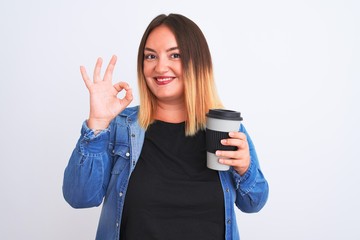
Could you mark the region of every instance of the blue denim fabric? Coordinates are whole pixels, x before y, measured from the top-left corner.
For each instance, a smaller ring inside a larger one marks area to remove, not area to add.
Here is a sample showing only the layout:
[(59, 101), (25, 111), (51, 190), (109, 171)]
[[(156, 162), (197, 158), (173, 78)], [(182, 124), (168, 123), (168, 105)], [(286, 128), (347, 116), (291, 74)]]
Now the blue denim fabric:
[[(74, 208), (85, 208), (97, 206), (103, 204), (96, 237), (99, 240), (118, 240), (120, 233), (120, 224), (126, 191), (130, 174), (134, 170), (142, 148), (145, 133), (143, 129), (139, 127), (137, 120), (138, 106), (126, 109), (114, 119), (108, 128), (95, 136), (92, 130), (87, 127), (84, 121), (81, 131), (81, 135), (73, 152), (64, 173), (63, 188), (63, 195), (67, 202)], [(268, 195), (268, 184), (260, 169), (254, 146), (243, 125), (239, 130), (247, 135), (248, 139), (251, 157), (251, 163), (247, 172), (242, 177), (233, 169), (219, 172), (221, 183), (223, 188), (225, 204), (225, 216), (224, 223), (226, 227), (225, 240), (239, 240), (239, 234), (237, 226), (234, 205), (244, 212), (257, 212), (265, 205)]]

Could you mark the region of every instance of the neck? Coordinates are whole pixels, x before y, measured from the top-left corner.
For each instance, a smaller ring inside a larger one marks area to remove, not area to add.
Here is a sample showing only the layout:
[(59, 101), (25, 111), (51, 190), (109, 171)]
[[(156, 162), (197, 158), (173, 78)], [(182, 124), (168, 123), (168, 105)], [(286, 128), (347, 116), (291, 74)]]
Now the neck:
[(185, 105), (184, 103), (172, 103), (172, 104), (157, 102), (157, 107), (155, 113), (155, 119), (160, 120), (165, 122), (176, 123), (184, 122), (186, 120), (187, 116)]

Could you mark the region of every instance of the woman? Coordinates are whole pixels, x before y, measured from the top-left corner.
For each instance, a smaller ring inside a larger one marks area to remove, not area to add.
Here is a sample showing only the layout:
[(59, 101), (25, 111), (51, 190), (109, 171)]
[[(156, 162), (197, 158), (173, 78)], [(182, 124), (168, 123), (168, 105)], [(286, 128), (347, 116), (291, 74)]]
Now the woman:
[[(205, 38), (196, 24), (180, 14), (158, 15), (149, 25), (144, 34), (139, 47), (138, 58), (138, 84), (140, 92), (140, 106), (128, 107), (132, 99), (132, 91), (128, 84), (123, 82), (112, 85), (112, 74), (117, 59), (113, 55), (102, 80), (100, 74), (102, 59), (97, 59), (92, 82), (82, 66), (81, 73), (90, 94), (90, 114), (88, 120), (83, 123), (81, 135), (65, 170), (64, 176), (63, 191), (66, 200), (73, 208), (84, 208), (98, 206), (103, 203), (96, 239), (239, 239), (234, 206), (245, 212), (257, 212), (265, 205), (268, 194), (268, 184), (260, 170), (254, 146), (243, 125), (238, 132), (229, 132), (229, 138), (221, 141), (222, 145), (237, 146), (237, 151), (216, 151), (220, 163), (231, 166), (229, 171), (214, 171), (206, 167), (205, 130), (206, 113), (212, 108), (222, 108), (215, 87), (210, 52)], [(124, 97), (120, 99), (116, 95), (122, 91), (126, 91)]]

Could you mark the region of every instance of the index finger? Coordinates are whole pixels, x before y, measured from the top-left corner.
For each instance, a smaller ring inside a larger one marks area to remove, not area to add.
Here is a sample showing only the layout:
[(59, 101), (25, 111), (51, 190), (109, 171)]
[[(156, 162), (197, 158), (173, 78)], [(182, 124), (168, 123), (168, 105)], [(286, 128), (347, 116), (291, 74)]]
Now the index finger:
[(130, 90), (131, 90), (131, 89), (128, 83), (124, 82), (120, 82), (118, 83), (117, 83), (113, 85), (115, 89), (119, 92), (123, 90), (123, 89), (127, 91)]
[(247, 141), (247, 137), (245, 133), (241, 132), (229, 132), (229, 136), (232, 138), (235, 138), (240, 139), (245, 141), (246, 139)]

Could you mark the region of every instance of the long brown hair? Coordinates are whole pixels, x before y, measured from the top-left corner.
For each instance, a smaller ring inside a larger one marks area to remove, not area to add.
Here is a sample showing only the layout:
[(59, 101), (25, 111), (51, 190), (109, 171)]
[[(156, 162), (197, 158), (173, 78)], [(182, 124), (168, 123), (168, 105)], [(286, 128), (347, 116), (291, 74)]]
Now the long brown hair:
[(143, 71), (144, 63), (144, 50), (147, 39), (152, 30), (161, 25), (165, 25), (172, 31), (175, 36), (181, 56), (181, 61), (183, 69), (183, 75), (185, 91), (185, 104), (187, 111), (187, 118), (185, 127), (186, 135), (193, 135), (199, 130), (205, 128), (206, 120), (206, 113), (212, 108), (222, 108), (222, 104), (218, 96), (214, 80), (212, 63), (210, 51), (205, 37), (199, 27), (191, 20), (186, 17), (179, 14), (168, 14), (170, 15), (161, 14), (152, 20), (145, 31), (141, 40), (138, 51), (137, 73), (140, 96), (139, 122), (140, 126), (146, 129), (154, 120), (154, 114), (156, 107), (156, 98), (151, 92), (147, 85)]

